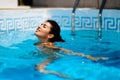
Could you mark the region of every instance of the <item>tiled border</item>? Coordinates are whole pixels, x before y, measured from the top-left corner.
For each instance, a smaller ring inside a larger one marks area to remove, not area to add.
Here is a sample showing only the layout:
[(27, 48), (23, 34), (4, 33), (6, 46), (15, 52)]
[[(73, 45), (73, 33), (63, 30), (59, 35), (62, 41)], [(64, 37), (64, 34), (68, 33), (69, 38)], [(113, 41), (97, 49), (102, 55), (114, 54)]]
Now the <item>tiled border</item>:
[[(37, 9), (33, 10), (0, 10), (0, 32), (8, 31), (19, 30), (29, 30), (34, 29), (40, 24), (44, 21), (48, 19), (52, 19), (57, 21), (62, 28), (63, 29), (71, 29), (71, 24), (72, 24), (71, 20), (72, 14), (71, 16), (72, 9), (55, 9), (57, 10), (53, 9), (46, 10), (44, 9)], [(86, 29), (93, 30), (98, 29), (97, 22), (98, 24), (98, 10), (79, 10), (79, 8), (76, 12), (75, 17), (75, 27), (78, 29)], [(102, 19), (103, 21), (102, 28), (104, 30), (112, 30), (120, 32), (120, 11), (118, 10), (105, 10), (103, 11), (103, 15)]]

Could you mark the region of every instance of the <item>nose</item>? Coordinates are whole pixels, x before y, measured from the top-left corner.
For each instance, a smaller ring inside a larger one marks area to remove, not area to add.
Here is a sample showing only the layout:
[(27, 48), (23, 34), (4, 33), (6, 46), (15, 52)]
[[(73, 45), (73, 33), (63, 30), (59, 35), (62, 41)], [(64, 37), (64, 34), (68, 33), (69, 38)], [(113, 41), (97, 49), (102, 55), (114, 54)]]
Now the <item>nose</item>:
[(41, 27), (41, 25), (39, 25), (37, 29), (40, 29)]
[(39, 25), (37, 29), (38, 29), (38, 30), (43, 28), (44, 25), (42, 24), (40, 25)]
[(42, 24), (38, 26), (38, 27), (42, 28), (44, 25), (45, 24)]
[(38, 26), (36, 30), (36, 31), (40, 30), (40, 26)]
[(42, 28), (43, 26), (44, 25), (39, 25), (39, 28)]

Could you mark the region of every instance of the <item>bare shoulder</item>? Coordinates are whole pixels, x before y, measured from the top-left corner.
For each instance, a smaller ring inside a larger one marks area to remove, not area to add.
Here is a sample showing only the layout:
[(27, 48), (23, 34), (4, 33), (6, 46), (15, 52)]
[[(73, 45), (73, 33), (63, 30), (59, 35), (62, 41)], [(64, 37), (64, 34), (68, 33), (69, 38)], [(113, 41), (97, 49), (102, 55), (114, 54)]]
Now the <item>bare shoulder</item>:
[(61, 48), (56, 46), (48, 46), (48, 45), (45, 47), (50, 48), (56, 50), (61, 50)]

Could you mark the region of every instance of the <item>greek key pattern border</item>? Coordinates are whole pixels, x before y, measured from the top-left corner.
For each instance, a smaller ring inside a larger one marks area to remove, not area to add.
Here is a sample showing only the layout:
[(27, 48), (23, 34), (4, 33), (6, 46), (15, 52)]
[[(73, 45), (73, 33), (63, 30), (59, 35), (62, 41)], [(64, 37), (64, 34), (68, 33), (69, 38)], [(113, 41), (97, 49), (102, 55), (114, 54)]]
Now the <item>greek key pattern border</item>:
[[(21, 30), (29, 30), (34, 29), (46, 19), (50, 19), (50, 18), (45, 18), (42, 16), (35, 16), (31, 17), (16, 17), (8, 18), (10, 17), (6, 18), (0, 18), (0, 32), (5, 31)], [(93, 30), (94, 29), (98, 29), (98, 18), (96, 17), (79, 16), (75, 16), (75, 27), (81, 29), (89, 29)], [(103, 17), (102, 19), (103, 23), (102, 25), (102, 29), (107, 30), (109, 30), (120, 31), (120, 18), (118, 17), (119, 18), (109, 17)], [(66, 15), (62, 16), (53, 16), (55, 15), (51, 16), (51, 18), (52, 19), (58, 22), (59, 25), (63, 28), (71, 28), (72, 23), (71, 16), (67, 15), (69, 16)]]

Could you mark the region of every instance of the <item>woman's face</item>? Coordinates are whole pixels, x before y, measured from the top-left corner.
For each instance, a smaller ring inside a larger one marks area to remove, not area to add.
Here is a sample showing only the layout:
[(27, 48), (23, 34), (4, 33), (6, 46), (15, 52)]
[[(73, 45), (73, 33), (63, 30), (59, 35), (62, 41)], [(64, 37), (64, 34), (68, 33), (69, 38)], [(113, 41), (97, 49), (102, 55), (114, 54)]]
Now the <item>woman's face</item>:
[(48, 36), (52, 26), (49, 22), (45, 22), (40, 25), (38, 27), (35, 32), (35, 35), (41, 38), (45, 38), (43, 39), (48, 38)]

